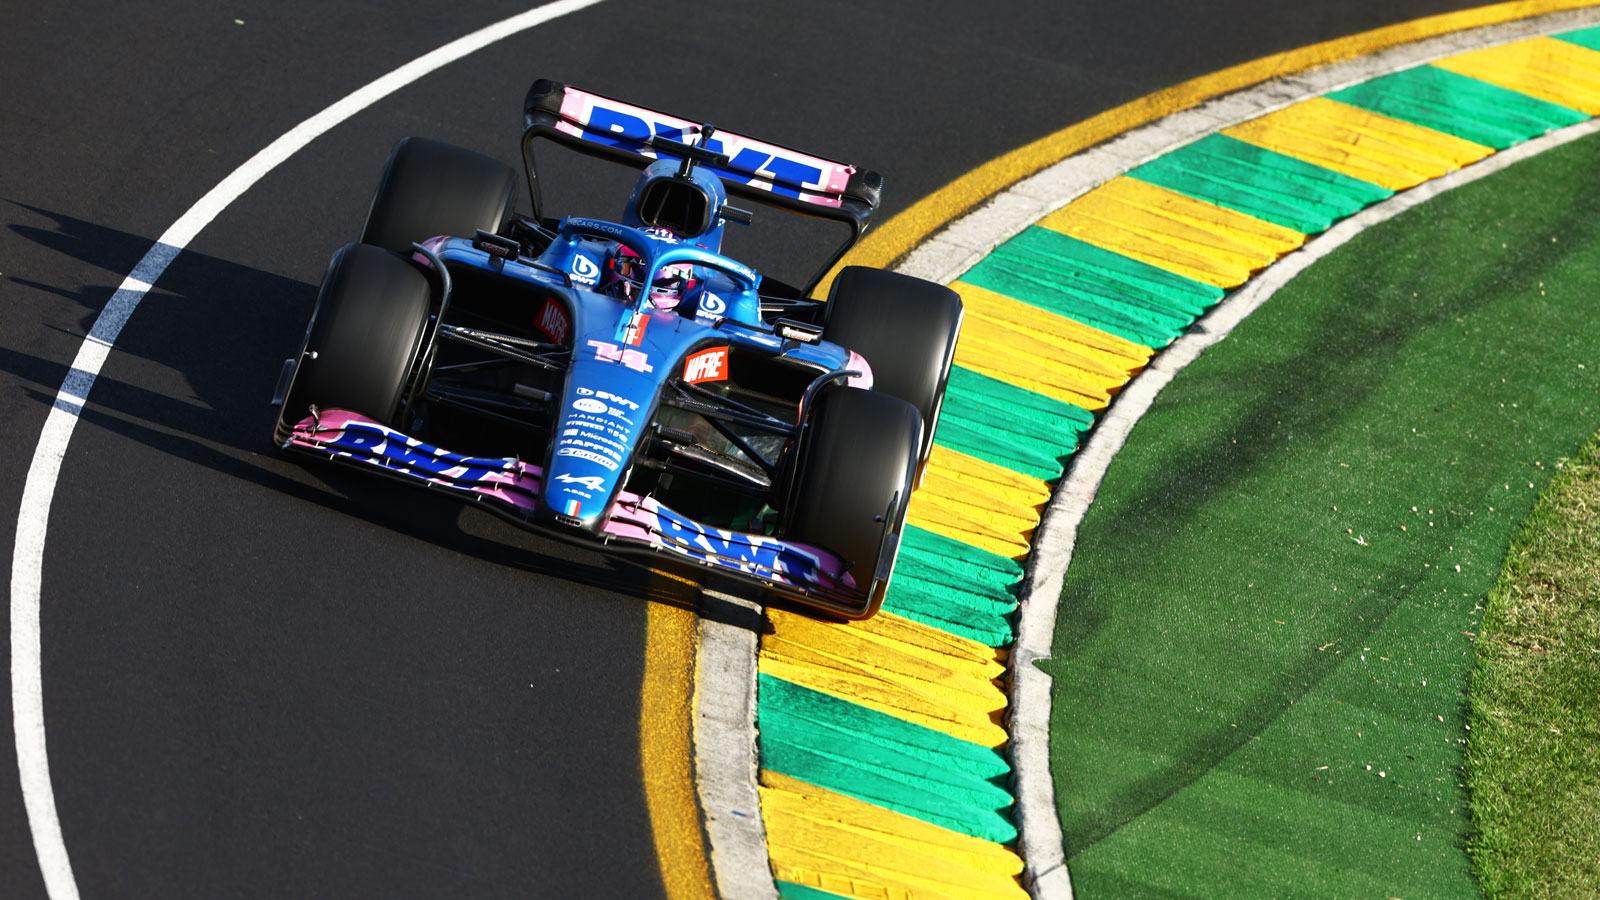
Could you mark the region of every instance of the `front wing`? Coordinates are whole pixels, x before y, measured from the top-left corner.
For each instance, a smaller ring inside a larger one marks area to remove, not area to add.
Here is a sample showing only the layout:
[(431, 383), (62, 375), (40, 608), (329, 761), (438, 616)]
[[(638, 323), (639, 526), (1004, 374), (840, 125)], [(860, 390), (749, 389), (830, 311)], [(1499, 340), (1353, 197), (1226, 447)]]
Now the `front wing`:
[(789, 599), (846, 615), (861, 615), (868, 602), (840, 558), (820, 547), (756, 534), (724, 530), (700, 523), (657, 502), (654, 498), (622, 491), (611, 505), (597, 539), (582, 532), (538, 524), (534, 517), (544, 485), (542, 468), (514, 458), (469, 457), (429, 444), (354, 412), (328, 409), (295, 424), (284, 448), (352, 464), (477, 503), (528, 529), (569, 541), (657, 553), (759, 585)]

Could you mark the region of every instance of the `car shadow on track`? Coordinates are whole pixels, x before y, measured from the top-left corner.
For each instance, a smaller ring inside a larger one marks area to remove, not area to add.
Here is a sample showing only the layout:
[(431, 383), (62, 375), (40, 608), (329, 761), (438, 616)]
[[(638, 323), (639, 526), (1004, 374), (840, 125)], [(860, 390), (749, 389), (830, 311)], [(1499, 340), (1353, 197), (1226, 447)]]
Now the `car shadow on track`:
[[(650, 564), (539, 538), (478, 511), (465, 512), (457, 501), (325, 466), (307, 466), (275, 452), (269, 437), (275, 412), (268, 402), (283, 359), (298, 343), (315, 300), (316, 285), (202, 253), (186, 250), (173, 261), (125, 326), (80, 415), (81, 421), (182, 462), (159, 476), (203, 494), (206, 483), (228, 495), (211, 501), (262, 504), (260, 490), (298, 500), (490, 563), (692, 610), (707, 618), (756, 631), (766, 627), (762, 615), (702, 593), (695, 580), (653, 572)], [(42, 246), (122, 277), (153, 244), (153, 240), (52, 211), (16, 204), (55, 223), (54, 229), (12, 224), (11, 231)], [(69, 367), (0, 346), (0, 370), (16, 376), (30, 399), (51, 406)], [(13, 285), (65, 297), (85, 308), (81, 329), (87, 334), (117, 284), (69, 287), (9, 276)], [(146, 479), (157, 473), (133, 470), (122, 475)], [(225, 476), (219, 489), (205, 470)]]

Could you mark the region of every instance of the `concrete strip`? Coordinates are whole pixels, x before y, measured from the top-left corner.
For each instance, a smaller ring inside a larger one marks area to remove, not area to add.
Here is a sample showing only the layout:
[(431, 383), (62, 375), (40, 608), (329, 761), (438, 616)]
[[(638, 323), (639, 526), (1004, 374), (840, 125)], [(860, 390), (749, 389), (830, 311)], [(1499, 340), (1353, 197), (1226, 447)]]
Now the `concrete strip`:
[(741, 610), (747, 623), (735, 624), (701, 615), (696, 666), (694, 748), (699, 796), (717, 892), (723, 898), (745, 900), (776, 900), (778, 892), (773, 879), (757, 787), (757, 748), (755, 738), (757, 631), (747, 625), (763, 622), (761, 608), (751, 601), (707, 590), (704, 597), (728, 610)]

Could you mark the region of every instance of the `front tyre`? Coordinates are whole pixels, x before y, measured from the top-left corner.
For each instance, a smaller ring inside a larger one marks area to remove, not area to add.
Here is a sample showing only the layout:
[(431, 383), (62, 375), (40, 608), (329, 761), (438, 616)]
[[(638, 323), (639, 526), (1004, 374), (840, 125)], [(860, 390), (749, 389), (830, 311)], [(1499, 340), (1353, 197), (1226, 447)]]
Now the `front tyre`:
[(428, 277), (414, 264), (391, 252), (366, 244), (348, 244), (336, 252), (326, 273), (284, 404), (279, 425), (280, 436), (310, 413), (310, 408), (351, 410), (390, 426), (395, 424), (402, 396), (418, 357), (429, 317), (431, 297)]
[(835, 385), (818, 391), (800, 447), (786, 530), (787, 539), (825, 547), (844, 559), (858, 588), (869, 593), (864, 611), (856, 617), (867, 617), (876, 611), (886, 591), (917, 467), (922, 425), (920, 413), (908, 403), (889, 394)]

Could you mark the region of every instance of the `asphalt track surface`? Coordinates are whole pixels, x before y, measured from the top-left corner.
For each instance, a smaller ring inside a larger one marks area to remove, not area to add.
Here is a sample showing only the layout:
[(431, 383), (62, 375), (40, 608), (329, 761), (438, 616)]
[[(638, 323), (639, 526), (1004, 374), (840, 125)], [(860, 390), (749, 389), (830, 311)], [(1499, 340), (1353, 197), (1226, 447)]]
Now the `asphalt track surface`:
[[(689, 600), (656, 590), (639, 568), (536, 538), (448, 501), (277, 457), (269, 446), (269, 396), (281, 359), (294, 349), (331, 250), (356, 235), (387, 147), (406, 133), (437, 137), (516, 162), (519, 99), (533, 77), (549, 77), (885, 172), (885, 218), (990, 158), (1110, 107), (1236, 62), (1475, 3), (1303, 4), (1290, 14), (1267, 0), (1222, 2), (807, 4), (606, 2), (491, 46), (385, 99), (314, 142), (227, 208), (170, 267), (121, 335), (71, 441), (52, 508), (42, 603), (43, 677), (50, 766), (64, 836), (82, 897), (391, 896), (647, 897), (663, 895), (639, 777), (638, 720), (646, 603)], [(452, 39), (527, 8), (516, 4), (64, 3), (7, 12), (0, 43), (0, 481), (0, 559), (9, 559), (24, 476), (53, 396), (94, 317), (157, 236), (213, 185), (274, 138), (357, 87)], [(9, 740), (0, 749), (0, 897), (44, 897)], [(579, 172), (557, 212), (613, 214), (621, 195)]]

